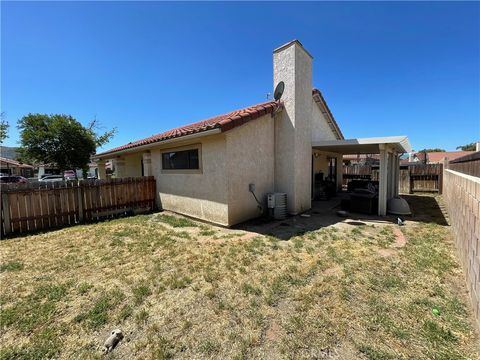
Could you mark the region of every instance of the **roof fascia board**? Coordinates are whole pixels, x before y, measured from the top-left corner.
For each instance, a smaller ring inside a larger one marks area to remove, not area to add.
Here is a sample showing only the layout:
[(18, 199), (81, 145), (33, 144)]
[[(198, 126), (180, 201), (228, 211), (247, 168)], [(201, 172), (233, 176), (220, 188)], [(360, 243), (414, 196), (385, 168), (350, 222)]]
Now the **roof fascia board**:
[(328, 106), (323, 98), (319, 93), (315, 92), (313, 95), (313, 97), (315, 101), (320, 108), (321, 112), (327, 117), (327, 121), (332, 129), (336, 134), (338, 140), (342, 140), (345, 138), (344, 137), (337, 123), (328, 107)]
[(111, 159), (124, 154), (146, 150), (155, 147), (162, 146), (165, 144), (170, 144), (198, 138), (221, 133), (222, 132), (220, 128), (215, 128), (217, 129), (213, 129), (201, 132), (174, 138), (143, 145), (108, 153), (100, 153), (102, 154), (92, 156), (91, 159), (95, 161)]

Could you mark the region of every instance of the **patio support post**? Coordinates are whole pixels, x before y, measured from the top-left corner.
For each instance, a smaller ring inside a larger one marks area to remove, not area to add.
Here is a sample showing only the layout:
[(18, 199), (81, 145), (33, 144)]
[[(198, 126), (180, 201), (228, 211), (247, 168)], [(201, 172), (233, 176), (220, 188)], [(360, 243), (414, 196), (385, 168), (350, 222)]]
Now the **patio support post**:
[(385, 144), (379, 144), (380, 152), (380, 162), (379, 185), (378, 210), (378, 216), (385, 216), (386, 214), (387, 201), (388, 173), (388, 155), (387, 148)]
[(394, 179), (394, 188), (393, 197), (398, 197), (399, 193), (400, 173), (400, 166), (399, 155), (400, 154), (396, 153), (394, 155), (394, 170), (395, 174)]
[(97, 160), (98, 171), (98, 175), (97, 173), (98, 178), (104, 180), (107, 178), (106, 175), (106, 161), (104, 160), (99, 160), (98, 162)]
[(392, 163), (392, 156), (391, 152), (387, 150), (387, 195), (386, 197), (387, 201), (391, 198), (392, 194), (392, 168), (393, 170)]

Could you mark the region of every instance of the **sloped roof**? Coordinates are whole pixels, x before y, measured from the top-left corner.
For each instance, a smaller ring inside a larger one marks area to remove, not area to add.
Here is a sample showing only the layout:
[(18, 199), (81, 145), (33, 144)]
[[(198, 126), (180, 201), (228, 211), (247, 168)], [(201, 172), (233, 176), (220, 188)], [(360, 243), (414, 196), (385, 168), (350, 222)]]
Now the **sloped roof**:
[(442, 162), (445, 157), (450, 161), (474, 153), (474, 151), (451, 151), (447, 152), (428, 152), (427, 155), (428, 161), (432, 163)]
[(215, 129), (219, 129), (223, 132), (230, 130), (245, 123), (260, 117), (266, 114), (271, 114), (283, 104), (275, 101), (269, 101), (233, 111), (225, 114), (220, 115), (204, 120), (180, 127), (126, 144), (104, 152), (94, 155), (101, 156), (108, 154), (141, 146), (159, 142), (166, 140)]
[(33, 166), (28, 164), (25, 164), (15, 160), (2, 157), (0, 157), (0, 161), (1, 163), (5, 163), (12, 166), (16, 167), (27, 168), (33, 168)]
[[(222, 132), (230, 130), (247, 122), (256, 119), (266, 114), (270, 114), (283, 105), (281, 102), (273, 101), (268, 101), (224, 114), (177, 128), (161, 133), (139, 140), (96, 154), (95, 157), (107, 155), (113, 153), (159, 142), (188, 135), (204, 132), (209, 130), (218, 129)], [(319, 89), (312, 89), (312, 95), (316, 102), (321, 108), (326, 117), (328, 123), (332, 130), (336, 135), (338, 139), (345, 139), (327, 104)]]
[(332, 130), (336, 135), (338, 140), (343, 140), (344, 136), (340, 129), (340, 128), (329, 108), (321, 92), (319, 89), (314, 88), (312, 91), (312, 94), (316, 102), (321, 108), (325, 116), (326, 114), (327, 121)]

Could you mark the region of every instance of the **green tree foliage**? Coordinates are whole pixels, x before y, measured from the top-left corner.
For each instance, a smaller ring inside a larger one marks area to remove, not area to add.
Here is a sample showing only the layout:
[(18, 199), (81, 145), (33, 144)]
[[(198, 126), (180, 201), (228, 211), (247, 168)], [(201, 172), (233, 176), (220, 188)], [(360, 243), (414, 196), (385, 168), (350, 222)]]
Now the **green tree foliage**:
[(8, 138), (8, 133), (9, 123), (5, 120), (3, 111), (0, 115), (0, 144), (2, 144), (5, 139)]
[(22, 159), (37, 163), (53, 163), (57, 165), (60, 170), (75, 169), (86, 169), (91, 157), (96, 151), (96, 147), (102, 146), (112, 138), (117, 129), (110, 130), (102, 134), (97, 134), (98, 124), (96, 120), (92, 121), (86, 128), (70, 115), (57, 114), (53, 115), (39, 114), (29, 114), (18, 121), (18, 127), (21, 133), (20, 135)]
[(418, 152), (428, 152), (426, 153), (433, 152), (446, 152), (446, 150), (445, 149), (437, 148), (426, 148), (428, 149), (423, 149)]
[(458, 150), (467, 151), (475, 151), (476, 149), (476, 144), (473, 142), (468, 144), (460, 146), (459, 145), (456, 149)]

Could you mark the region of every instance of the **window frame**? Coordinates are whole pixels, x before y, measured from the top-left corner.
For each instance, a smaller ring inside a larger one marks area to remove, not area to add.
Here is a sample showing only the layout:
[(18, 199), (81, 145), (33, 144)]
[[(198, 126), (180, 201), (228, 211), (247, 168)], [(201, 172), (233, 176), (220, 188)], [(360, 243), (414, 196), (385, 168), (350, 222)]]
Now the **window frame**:
[[(203, 173), (202, 155), (202, 151), (201, 144), (194, 144), (190, 145), (170, 148), (160, 150), (160, 161), (161, 173), (168, 174), (199, 174)], [(163, 166), (163, 160), (164, 154), (174, 152), (188, 151), (189, 150), (198, 150), (198, 169), (165, 169)]]

